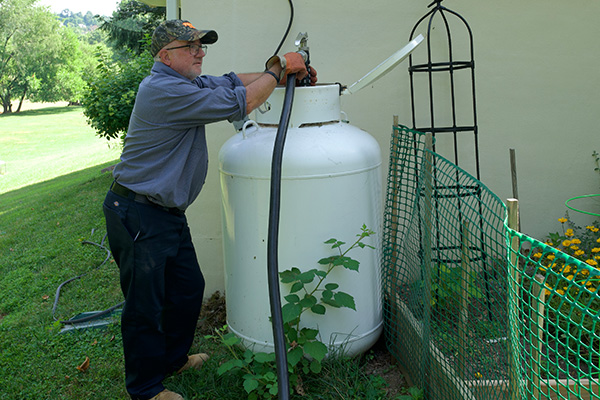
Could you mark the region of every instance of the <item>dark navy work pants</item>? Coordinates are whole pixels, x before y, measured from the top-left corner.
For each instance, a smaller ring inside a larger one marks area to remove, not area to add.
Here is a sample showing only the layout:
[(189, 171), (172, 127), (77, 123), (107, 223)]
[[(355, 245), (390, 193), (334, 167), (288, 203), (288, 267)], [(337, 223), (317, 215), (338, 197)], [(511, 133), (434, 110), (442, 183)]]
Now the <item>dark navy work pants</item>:
[(187, 361), (187, 354), (192, 344), (203, 297), (205, 282), (198, 263), (186, 218), (183, 213), (178, 215), (152, 205), (136, 202), (132, 193), (128, 198), (109, 191), (104, 202), (104, 211), (110, 248), (119, 267), (121, 286), (125, 299), (122, 317), (122, 330), (127, 390), (133, 399), (149, 399), (165, 389), (162, 382), (166, 376), (182, 367)]

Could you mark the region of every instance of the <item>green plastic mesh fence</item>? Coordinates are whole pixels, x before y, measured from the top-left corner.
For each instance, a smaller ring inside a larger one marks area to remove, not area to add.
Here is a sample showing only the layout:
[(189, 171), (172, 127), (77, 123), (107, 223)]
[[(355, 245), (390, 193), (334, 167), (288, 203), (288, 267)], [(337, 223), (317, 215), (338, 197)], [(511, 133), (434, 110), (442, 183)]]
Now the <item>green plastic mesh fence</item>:
[(508, 379), (506, 248), (503, 223), (506, 214), (504, 204), (479, 181), (452, 163), (426, 148), (426, 135), (401, 126), (393, 128), (383, 236), (385, 316), (385, 325), (388, 348), (404, 368), (413, 384), (423, 388), (427, 399), (504, 399), (505, 393), (497, 388)]
[[(507, 227), (507, 245), (509, 249), (509, 317), (510, 345), (513, 349), (509, 367), (514, 391), (519, 393), (515, 398), (530, 399), (600, 399), (599, 385), (600, 365), (600, 326), (599, 322), (600, 300), (597, 291), (600, 281), (600, 271), (587, 263), (566, 254), (547, 244), (517, 232)], [(574, 246), (579, 239), (566, 240), (565, 246)], [(600, 251), (600, 242), (590, 241), (593, 248)], [(595, 259), (589, 259), (589, 263), (595, 263)]]
[(412, 384), (424, 389), (426, 399), (439, 400), (474, 399), (598, 399), (598, 380), (600, 373), (600, 327), (597, 323), (600, 304), (596, 289), (600, 283), (600, 271), (552, 247), (509, 228), (505, 204), (479, 181), (449, 161), (429, 150), (427, 135), (399, 126), (393, 129), (383, 239), (383, 280), (386, 341), (389, 350), (400, 363)]

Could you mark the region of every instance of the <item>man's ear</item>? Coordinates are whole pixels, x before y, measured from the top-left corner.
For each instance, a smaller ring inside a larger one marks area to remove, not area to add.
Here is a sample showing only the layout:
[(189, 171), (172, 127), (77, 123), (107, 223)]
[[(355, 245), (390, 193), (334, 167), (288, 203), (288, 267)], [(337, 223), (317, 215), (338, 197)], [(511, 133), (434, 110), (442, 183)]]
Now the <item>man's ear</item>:
[(163, 62), (165, 65), (170, 66), (171, 62), (170, 56), (168, 51), (165, 49), (161, 49), (158, 54), (160, 58), (161, 62)]

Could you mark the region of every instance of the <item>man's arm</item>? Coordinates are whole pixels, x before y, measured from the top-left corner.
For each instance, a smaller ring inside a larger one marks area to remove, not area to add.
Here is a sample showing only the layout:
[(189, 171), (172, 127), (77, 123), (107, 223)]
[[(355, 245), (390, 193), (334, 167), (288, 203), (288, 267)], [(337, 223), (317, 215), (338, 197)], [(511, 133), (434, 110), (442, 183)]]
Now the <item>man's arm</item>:
[[(266, 101), (277, 85), (278, 81), (271, 74), (265, 73), (249, 73), (247, 74), (240, 74), (238, 76), (246, 88), (246, 99), (247, 107), (246, 112), (248, 114)], [(276, 76), (280, 76), (283, 70), (279, 63), (277, 63), (270, 67), (269, 71), (273, 72)]]

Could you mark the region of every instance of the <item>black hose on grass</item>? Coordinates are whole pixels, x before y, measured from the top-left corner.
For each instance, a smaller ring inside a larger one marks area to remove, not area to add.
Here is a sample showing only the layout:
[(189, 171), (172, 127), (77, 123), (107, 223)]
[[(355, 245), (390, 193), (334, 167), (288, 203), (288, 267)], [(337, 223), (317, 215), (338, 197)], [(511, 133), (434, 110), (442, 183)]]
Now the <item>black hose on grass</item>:
[[(103, 262), (95, 268), (80, 275), (69, 279), (61, 283), (56, 290), (54, 302), (52, 309), (52, 316), (55, 321), (59, 320), (55, 316), (60, 296), (61, 289), (67, 284), (73, 281), (81, 278), (93, 271), (98, 269), (108, 262), (111, 256), (111, 252), (104, 244), (107, 236), (106, 234), (100, 243), (97, 243), (89, 241), (83, 241), (82, 245), (88, 244), (96, 246), (107, 252), (106, 256)], [(73, 320), (59, 321), (61, 323), (67, 325), (81, 323), (96, 319), (104, 315), (108, 314), (122, 306), (124, 301), (105, 310), (100, 311), (91, 315)]]

